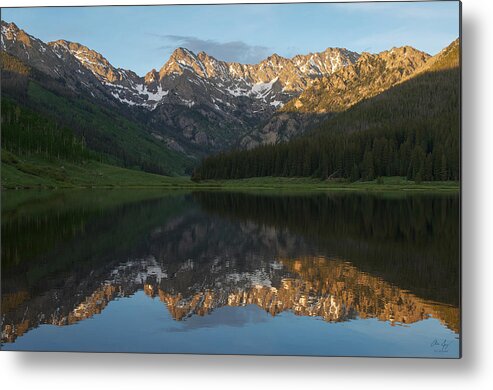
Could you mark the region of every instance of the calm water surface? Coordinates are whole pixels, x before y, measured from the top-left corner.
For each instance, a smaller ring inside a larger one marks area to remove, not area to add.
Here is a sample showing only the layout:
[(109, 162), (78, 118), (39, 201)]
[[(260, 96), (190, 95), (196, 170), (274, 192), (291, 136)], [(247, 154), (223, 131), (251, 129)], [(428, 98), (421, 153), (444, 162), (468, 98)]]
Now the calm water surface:
[(1, 348), (5, 350), (155, 352), (168, 353), (188, 353), (368, 356), (458, 357), (460, 336), (459, 285), (459, 195), (317, 194), (293, 194), (206, 192), (109, 191), (38, 192), (26, 191), (2, 193), (2, 323)]

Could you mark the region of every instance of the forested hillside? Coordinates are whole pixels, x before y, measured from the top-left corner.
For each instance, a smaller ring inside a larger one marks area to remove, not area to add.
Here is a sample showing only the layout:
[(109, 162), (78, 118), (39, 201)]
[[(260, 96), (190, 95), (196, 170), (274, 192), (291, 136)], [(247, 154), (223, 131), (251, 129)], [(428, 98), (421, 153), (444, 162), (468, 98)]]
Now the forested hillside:
[(262, 176), (306, 176), (327, 178), (345, 178), (352, 181), (371, 180), (381, 176), (404, 176), (415, 181), (458, 180), (460, 167), (460, 100), (459, 42), (455, 41), (430, 61), (430, 65), (418, 70), (415, 76), (375, 97), (363, 101), (336, 115), (315, 130), (297, 139), (276, 145), (261, 146), (250, 150), (238, 150), (206, 158), (193, 174), (194, 180), (215, 179), (232, 179)]
[[(183, 154), (169, 149), (159, 140), (154, 138), (142, 123), (138, 123), (131, 117), (119, 112), (118, 107), (106, 107), (80, 93), (76, 93), (64, 87), (63, 81), (51, 78), (28, 66), (18, 59), (2, 51), (2, 149), (18, 157), (40, 156), (50, 160), (63, 159), (74, 162), (91, 159), (123, 167), (154, 173), (168, 175), (185, 175), (193, 162)], [(3, 157), (3, 162), (9, 163), (9, 159)]]

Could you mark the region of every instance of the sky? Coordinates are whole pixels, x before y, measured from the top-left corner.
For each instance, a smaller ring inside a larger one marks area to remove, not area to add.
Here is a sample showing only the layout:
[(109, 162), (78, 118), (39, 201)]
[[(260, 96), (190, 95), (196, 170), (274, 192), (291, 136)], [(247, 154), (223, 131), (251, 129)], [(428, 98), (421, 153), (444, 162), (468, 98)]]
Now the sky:
[(15, 23), (28, 33), (46, 42), (61, 39), (77, 42), (99, 52), (116, 67), (133, 70), (141, 76), (153, 69), (160, 69), (176, 47), (185, 47), (196, 53), (202, 50), (221, 60), (249, 63), (256, 63), (274, 53), (287, 57), (321, 51), (329, 47), (342, 47), (358, 52), (366, 51), (374, 53), (400, 46), (409, 45), (433, 55), (437, 53), (459, 36), (459, 3), (455, 1), (435, 1), (431, 2), (416, 2), (292, 4), (148, 6), (82, 7), (11, 8), (2, 8), (2, 20)]

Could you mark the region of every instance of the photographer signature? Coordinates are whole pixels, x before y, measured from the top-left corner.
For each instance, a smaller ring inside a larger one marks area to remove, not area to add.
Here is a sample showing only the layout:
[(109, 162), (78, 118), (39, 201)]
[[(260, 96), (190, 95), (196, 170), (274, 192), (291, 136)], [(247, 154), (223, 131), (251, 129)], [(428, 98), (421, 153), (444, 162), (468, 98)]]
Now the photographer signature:
[(434, 348), (434, 352), (440, 352), (442, 353), (449, 352), (449, 347), (451, 343), (452, 342), (446, 339), (435, 339), (431, 342), (430, 347)]

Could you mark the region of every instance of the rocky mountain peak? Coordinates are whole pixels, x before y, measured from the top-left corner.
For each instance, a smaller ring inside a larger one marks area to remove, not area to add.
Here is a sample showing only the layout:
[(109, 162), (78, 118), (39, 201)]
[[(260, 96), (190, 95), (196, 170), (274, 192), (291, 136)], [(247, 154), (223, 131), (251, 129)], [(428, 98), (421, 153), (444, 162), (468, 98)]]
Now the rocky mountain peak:
[(180, 48), (175, 49), (168, 60), (161, 69), (159, 73), (161, 79), (166, 76), (173, 74), (180, 75), (187, 71), (195, 73), (202, 77), (207, 77), (207, 72), (197, 55), (191, 51), (182, 47), (178, 47)]
[(170, 59), (177, 60), (183, 59), (187, 59), (189, 57), (195, 58), (196, 56), (194, 53), (186, 48), (182, 47), (177, 47), (173, 52), (170, 57)]
[(460, 60), (460, 43), (458, 38), (448, 46), (442, 50), (423, 65), (418, 71), (418, 73), (429, 71), (435, 71), (453, 68), (459, 66)]
[(276, 53), (274, 53), (265, 60), (262, 62), (271, 62), (274, 64), (281, 64), (287, 61), (287, 59), (281, 56)]
[(16, 24), (12, 22), (8, 23), (2, 20), (1, 23), (1, 31), (2, 35), (5, 35), (7, 39), (11, 40), (14, 39), (17, 34), (17, 33), (21, 31)]
[(210, 60), (211, 56), (210, 56), (204, 51), (200, 51), (197, 55), (197, 56), (200, 61), (206, 61)]
[(404, 46), (402, 47), (392, 48), (391, 50), (380, 53), (379, 56), (386, 59), (388, 61), (393, 60), (397, 60), (401, 62), (406, 62), (409, 64), (415, 64), (424, 62), (432, 56), (426, 53), (409, 46)]
[(69, 87), (74, 90), (76, 83), (75, 78), (85, 78), (85, 85), (91, 85), (94, 80), (90, 75), (87, 79), (88, 73), (73, 56), (65, 49), (61, 52), (56, 51), (51, 47), (37, 38), (30, 35), (13, 23), (8, 23), (1, 21), (1, 46), (8, 54), (12, 55), (26, 64), (56, 79), (63, 78)]
[(103, 81), (113, 83), (117, 81), (120, 81), (126, 77), (124, 72), (112, 66), (108, 60), (99, 53), (79, 43), (66, 41), (67, 40), (58, 40), (47, 44), (56, 50), (59, 49), (63, 49), (71, 53), (81, 64), (83, 66), (88, 69), (97, 77), (103, 80)]
[(355, 63), (341, 70), (341, 76), (348, 78), (355, 77), (354, 74), (358, 77), (382, 78), (383, 77), (388, 78), (391, 83), (395, 82), (397, 78), (401, 78), (413, 73), (421, 66), (428, 61), (431, 55), (408, 46), (395, 48), (376, 54), (363, 52)]
[(156, 69), (153, 69), (147, 73), (144, 77), (145, 84), (151, 84), (156, 82), (159, 81), (159, 74)]
[(3, 48), (5, 45), (5, 40), (13, 42), (19, 42), (27, 48), (30, 48), (36, 39), (19, 28), (15, 23), (11, 22), (9, 23), (2, 21), (1, 24), (1, 44)]

